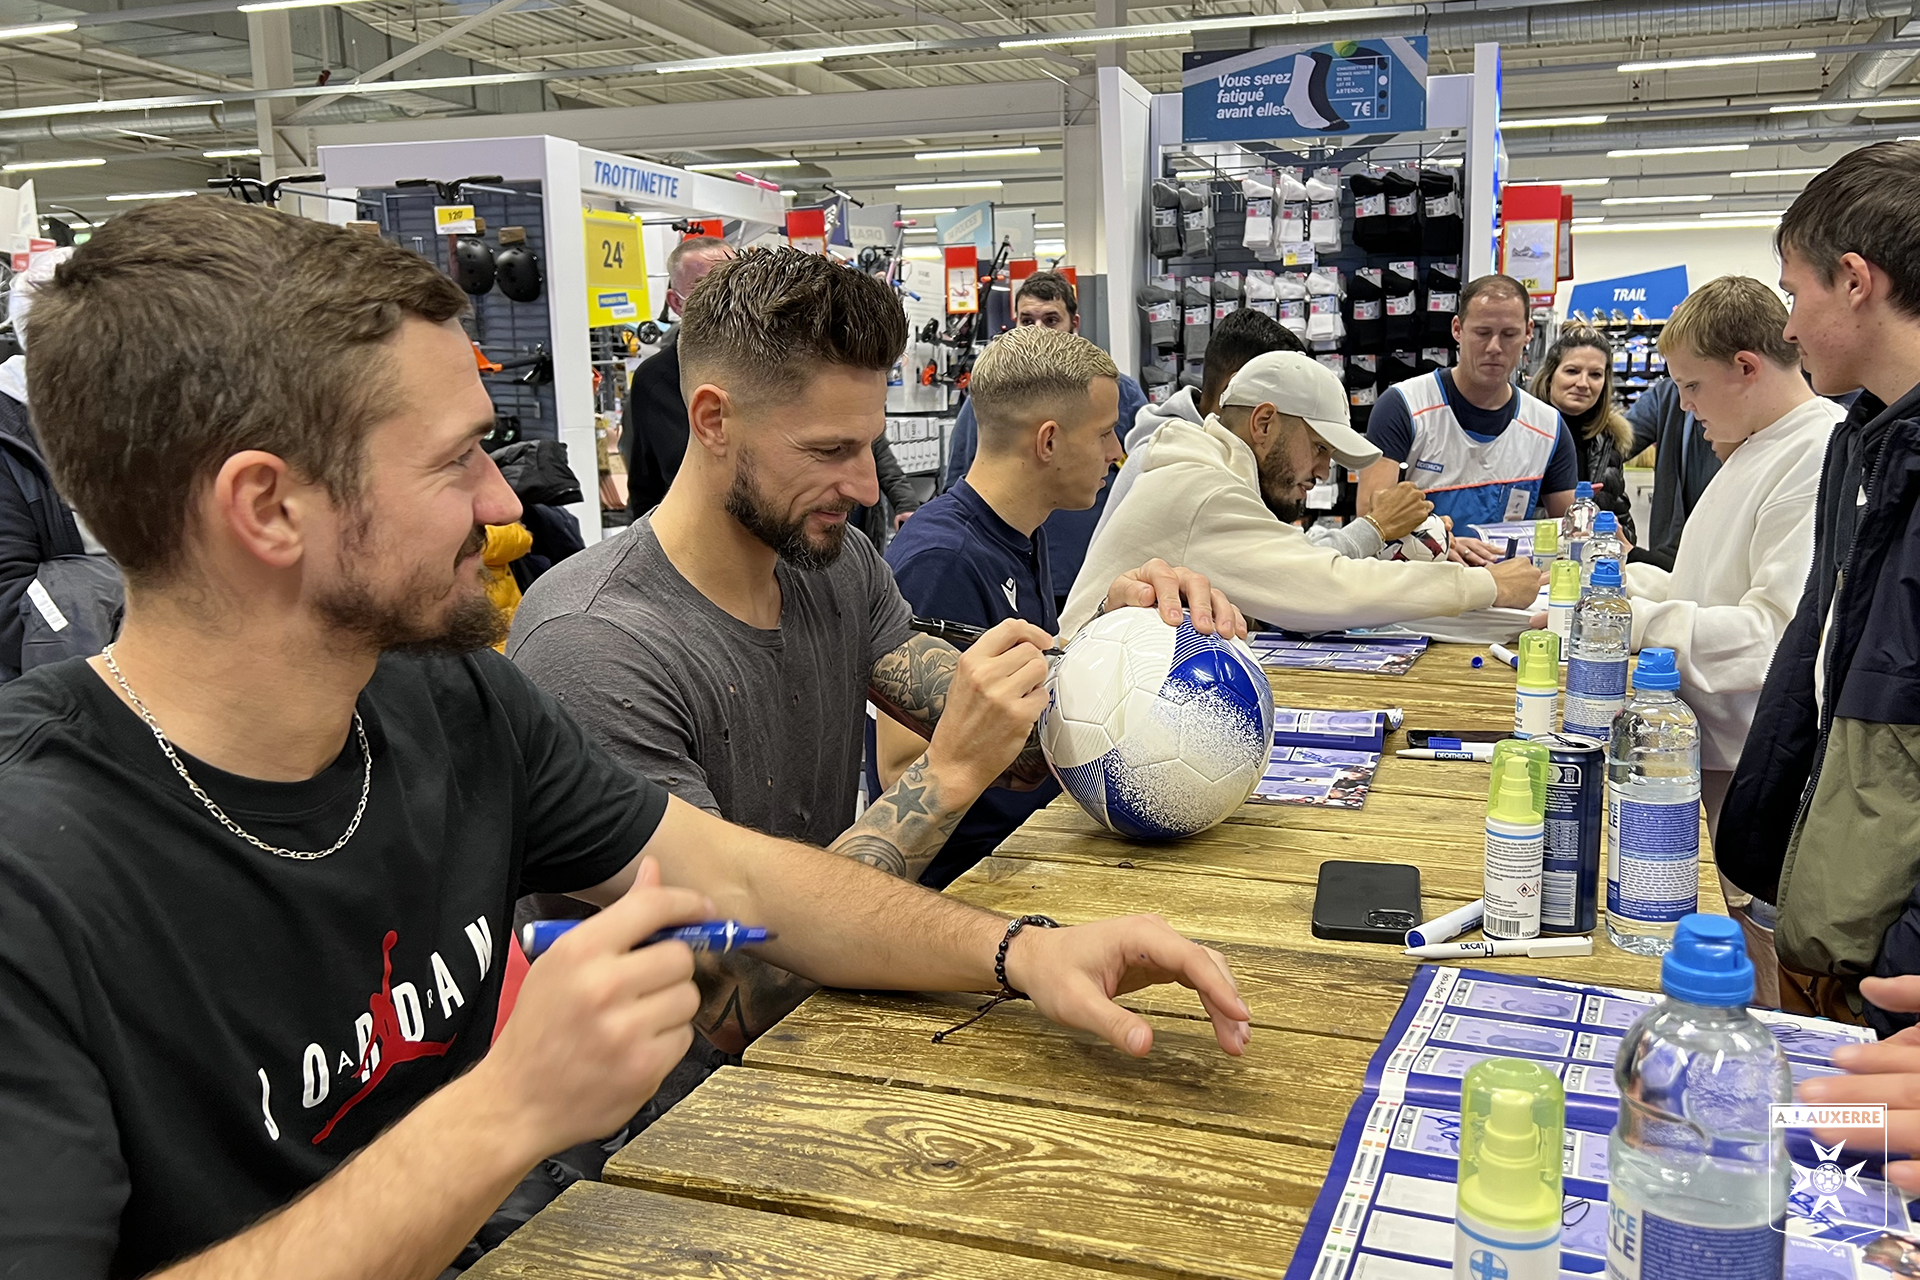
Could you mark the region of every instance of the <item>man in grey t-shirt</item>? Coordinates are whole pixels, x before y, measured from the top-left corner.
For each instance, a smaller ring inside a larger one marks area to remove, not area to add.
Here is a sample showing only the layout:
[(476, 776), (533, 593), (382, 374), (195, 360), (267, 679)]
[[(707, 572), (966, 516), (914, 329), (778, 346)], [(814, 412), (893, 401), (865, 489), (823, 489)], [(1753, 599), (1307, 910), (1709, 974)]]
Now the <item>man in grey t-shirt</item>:
[[(1001, 623), (961, 655), (943, 641), (909, 631), (907, 610), (884, 563), (860, 537), (846, 538), (846, 512), (879, 496), (870, 443), (884, 428), (885, 378), (905, 345), (906, 323), (897, 298), (879, 281), (820, 257), (785, 251), (748, 254), (715, 267), (689, 298), (679, 344), (691, 435), (686, 457), (665, 499), (647, 520), (552, 569), (532, 587), (517, 613), (507, 653), (629, 767), (733, 821), (815, 843), (905, 878), (917, 878), (979, 794), (996, 781), (1037, 783), (1045, 768), (1030, 732), (1046, 700), (1048, 634), (1017, 618)], [(695, 1057), (737, 1052), (806, 996), (807, 984), (741, 953), (703, 959)], [(856, 820), (853, 812), (866, 700), (929, 739), (925, 753)], [(1156, 562), (1115, 582), (1109, 606), (1157, 604), (1177, 624), (1185, 591), (1198, 628), (1245, 623), (1202, 579)]]

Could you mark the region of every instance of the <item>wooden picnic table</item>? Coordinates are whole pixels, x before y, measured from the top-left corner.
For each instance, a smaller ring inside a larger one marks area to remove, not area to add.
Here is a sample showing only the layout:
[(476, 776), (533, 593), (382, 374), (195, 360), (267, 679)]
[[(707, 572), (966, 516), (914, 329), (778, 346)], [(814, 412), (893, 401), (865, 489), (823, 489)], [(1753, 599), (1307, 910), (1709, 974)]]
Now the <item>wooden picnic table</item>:
[[(1424, 911), (1432, 918), (1479, 896), (1488, 769), (1471, 763), (1400, 760), (1386, 756), (1362, 810), (1249, 804), (1214, 830), (1174, 844), (1135, 843), (1107, 833), (1064, 798), (1038, 813), (948, 892), (1001, 913), (1046, 912), (1065, 923), (1149, 911), (1226, 954), (1253, 1014), (1254, 1039), (1242, 1059), (1222, 1054), (1192, 993), (1162, 986), (1122, 997), (1154, 1027), (1152, 1054), (1133, 1060), (1089, 1035), (1053, 1026), (1023, 1002), (1006, 1005), (940, 1045), (931, 1036), (968, 1018), (981, 997), (819, 992), (612, 1159), (601, 1184), (577, 1184), (468, 1274), (477, 1277), (750, 1276), (1003, 1277), (1079, 1280), (1117, 1271), (1150, 1277), (1280, 1277), (1285, 1271), (1368, 1063), (1405, 993), (1414, 965), (1388, 946), (1315, 940), (1309, 922), (1319, 862), (1329, 859), (1414, 863), (1421, 869)], [(1307, 708), (1403, 708), (1413, 728), (1505, 728), (1512, 723), (1513, 673), (1492, 662), (1472, 668), (1473, 646), (1434, 644), (1403, 677), (1292, 670), (1270, 672), (1279, 704)], [(1601, 928), (1592, 957), (1482, 960), (1476, 966), (1634, 988), (1658, 989), (1658, 962), (1613, 949)], [(1703, 829), (1700, 907), (1724, 910)]]

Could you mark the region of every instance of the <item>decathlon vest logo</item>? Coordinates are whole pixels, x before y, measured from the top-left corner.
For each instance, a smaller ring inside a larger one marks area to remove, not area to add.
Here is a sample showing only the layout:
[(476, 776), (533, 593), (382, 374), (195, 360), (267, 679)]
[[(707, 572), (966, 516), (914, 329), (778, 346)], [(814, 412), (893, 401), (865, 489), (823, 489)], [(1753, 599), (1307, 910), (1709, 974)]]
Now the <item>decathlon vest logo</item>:
[(1395, 389), (1406, 401), (1413, 426), (1413, 440), (1407, 460), (1409, 478), (1425, 491), (1437, 514), (1451, 517), (1457, 530), (1469, 524), (1529, 519), (1539, 501), (1541, 484), (1558, 437), (1560, 415), (1550, 406), (1515, 387), (1519, 402), (1516, 418), (1496, 439), (1481, 444), (1466, 433), (1448, 404), (1438, 372), (1396, 384)]

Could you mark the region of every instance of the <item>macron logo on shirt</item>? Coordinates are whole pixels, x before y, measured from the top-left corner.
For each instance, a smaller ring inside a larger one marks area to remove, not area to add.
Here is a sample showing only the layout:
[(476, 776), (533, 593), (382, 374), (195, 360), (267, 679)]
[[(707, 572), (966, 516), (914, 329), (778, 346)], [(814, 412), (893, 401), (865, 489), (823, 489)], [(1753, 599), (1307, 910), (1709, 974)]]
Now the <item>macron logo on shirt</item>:
[(1015, 579), (1010, 577), (1002, 585), (1001, 589), (1008, 602), (1010, 609), (1017, 611), (1017, 587)]

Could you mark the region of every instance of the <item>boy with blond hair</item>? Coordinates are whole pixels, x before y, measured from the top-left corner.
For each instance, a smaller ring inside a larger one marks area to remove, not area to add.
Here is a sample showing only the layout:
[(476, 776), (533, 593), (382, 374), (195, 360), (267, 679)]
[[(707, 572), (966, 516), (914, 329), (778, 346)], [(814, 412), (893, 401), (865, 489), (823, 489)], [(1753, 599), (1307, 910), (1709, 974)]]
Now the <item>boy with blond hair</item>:
[(1705, 491), (1682, 536), (1671, 572), (1643, 562), (1626, 565), (1626, 585), (1634, 616), (1632, 646), (1673, 648), (1682, 678), (1682, 697), (1700, 718), (1704, 800), (1709, 823), (1714, 826), (1748, 732), (1775, 647), (1792, 618), (1812, 561), (1814, 512), (1821, 464), (1831, 430), (1846, 415), (1843, 407), (1813, 394), (1801, 372), (1799, 350), (1782, 336), (1788, 312), (1773, 289), (1751, 277), (1726, 275), (1693, 292), (1671, 316), (1658, 341), (1684, 411), (1693, 414), (1716, 451), (1732, 454)]

